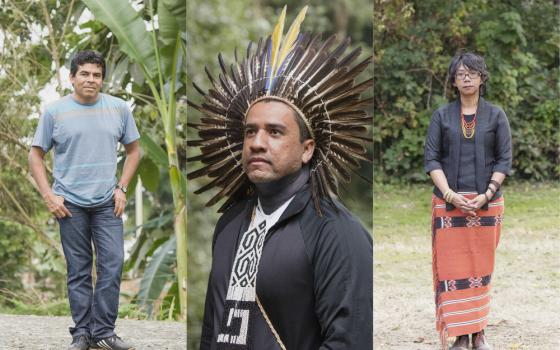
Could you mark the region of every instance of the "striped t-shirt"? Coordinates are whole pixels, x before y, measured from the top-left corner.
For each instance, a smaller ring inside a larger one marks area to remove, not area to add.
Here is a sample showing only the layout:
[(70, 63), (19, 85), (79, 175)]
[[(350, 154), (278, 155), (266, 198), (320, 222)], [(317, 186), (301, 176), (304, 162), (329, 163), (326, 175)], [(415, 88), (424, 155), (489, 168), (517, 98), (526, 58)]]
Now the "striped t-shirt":
[(132, 115), (126, 103), (121, 99), (106, 94), (100, 93), (97, 101), (91, 104), (80, 104), (70, 94), (47, 106), (40, 120), (33, 141), (32, 146), (40, 147), (45, 153), (54, 148), (53, 192), (63, 197), (68, 201), (79, 206), (90, 207), (100, 204), (110, 199), (116, 184), (117, 154), (118, 141), (125, 145), (139, 139), (139, 134)]

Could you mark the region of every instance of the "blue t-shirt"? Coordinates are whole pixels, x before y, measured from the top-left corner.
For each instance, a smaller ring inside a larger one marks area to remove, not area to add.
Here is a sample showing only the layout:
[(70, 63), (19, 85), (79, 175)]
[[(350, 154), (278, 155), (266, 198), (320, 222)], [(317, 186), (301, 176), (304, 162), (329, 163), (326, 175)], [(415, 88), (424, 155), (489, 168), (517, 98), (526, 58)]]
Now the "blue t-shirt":
[(106, 94), (100, 93), (96, 102), (91, 104), (81, 104), (74, 99), (72, 95), (68, 95), (49, 105), (41, 117), (33, 141), (32, 146), (40, 147), (45, 153), (54, 147), (53, 193), (63, 197), (68, 201), (79, 206), (90, 207), (100, 204), (110, 199), (116, 184), (117, 154), (118, 141), (124, 145), (131, 143), (140, 137), (132, 115), (126, 103), (121, 99)]

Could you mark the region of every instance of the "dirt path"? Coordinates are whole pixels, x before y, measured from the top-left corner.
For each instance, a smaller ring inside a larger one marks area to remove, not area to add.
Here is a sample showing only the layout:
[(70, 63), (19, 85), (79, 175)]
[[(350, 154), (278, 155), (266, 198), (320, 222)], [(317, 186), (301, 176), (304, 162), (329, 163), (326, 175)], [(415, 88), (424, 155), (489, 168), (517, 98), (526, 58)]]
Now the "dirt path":
[[(72, 325), (71, 317), (56, 317), (9, 315), (0, 314), (0, 350), (30, 349), (55, 350), (66, 349), (72, 340), (67, 328)], [(167, 322), (124, 320), (118, 319), (117, 324), (117, 334), (136, 346), (136, 350), (152, 349), (186, 350), (186, 337), (185, 324), (178, 322)]]
[[(560, 235), (558, 231), (550, 232), (529, 232), (514, 229), (505, 230), (498, 249), (492, 289), (492, 306), (487, 334), (495, 350), (521, 350), (530, 349), (547, 350), (560, 349), (560, 259), (558, 255), (560, 248)], [(374, 296), (374, 316), (375, 350), (419, 350), (438, 349), (439, 342), (435, 328), (434, 305), (431, 283), (430, 237), (410, 237), (407, 241), (378, 243), (375, 248)]]

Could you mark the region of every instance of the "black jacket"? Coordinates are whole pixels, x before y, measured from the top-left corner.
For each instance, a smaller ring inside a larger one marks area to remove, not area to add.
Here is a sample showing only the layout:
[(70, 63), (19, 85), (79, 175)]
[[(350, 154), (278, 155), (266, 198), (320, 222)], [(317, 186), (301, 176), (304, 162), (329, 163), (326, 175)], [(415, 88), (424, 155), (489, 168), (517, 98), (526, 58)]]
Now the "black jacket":
[[(337, 210), (323, 201), (323, 217), (316, 213), (307, 183), (297, 193), (278, 221), (268, 232), (261, 257), (257, 279), (257, 294), (277, 332), (288, 350), (341, 349), (372, 349), (372, 308), (373, 292), (372, 288), (373, 268), (372, 240), (370, 235), (345, 207), (337, 203)], [(200, 349), (215, 349), (229, 279), (238, 241), (248, 227), (256, 198), (237, 203), (220, 218), (215, 231), (213, 242), (213, 259), (206, 298), (204, 319)], [(279, 348), (265, 321), (260, 317), (253, 330), (252, 350), (273, 350)]]
[[(511, 176), (512, 153), (511, 138), (509, 123), (503, 110), (480, 97), (476, 114), (477, 122), (475, 130), (475, 153), (476, 189), (478, 193), (485, 193), (493, 172), (500, 172)], [(436, 169), (442, 169), (446, 176), (449, 185), (452, 190), (457, 191), (457, 179), (460, 165), (460, 147), (462, 135), (461, 120), (461, 101), (457, 100), (438, 109), (434, 112), (429, 126), (425, 144), (424, 169), (427, 174)], [(443, 194), (434, 186), (434, 194), (441, 198)], [(499, 192), (494, 197), (501, 196)]]

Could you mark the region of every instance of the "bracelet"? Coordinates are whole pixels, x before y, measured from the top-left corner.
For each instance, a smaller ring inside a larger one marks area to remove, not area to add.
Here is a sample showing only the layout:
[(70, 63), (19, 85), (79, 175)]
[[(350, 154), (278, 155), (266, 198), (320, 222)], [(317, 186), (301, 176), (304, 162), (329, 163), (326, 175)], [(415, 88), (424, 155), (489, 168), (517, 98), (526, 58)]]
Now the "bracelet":
[(494, 195), (496, 193), (496, 189), (495, 191), (491, 186), (488, 186), (488, 190), (491, 191), (492, 194)]
[(489, 203), (491, 199), (490, 197), (489, 199), (487, 195), (485, 191), (484, 195), (487, 203)]
[(490, 182), (488, 183), (495, 185), (496, 187), (495, 191), (498, 191), (500, 189), (501, 185), (500, 183), (494, 180), (490, 180)]
[(454, 196), (454, 192), (450, 189), (448, 189), (445, 193), (443, 197), (446, 202), (451, 203)]
[(118, 184), (115, 186), (117, 187), (115, 188), (121, 190), (125, 195), (127, 192), (127, 186), (119, 184)]

